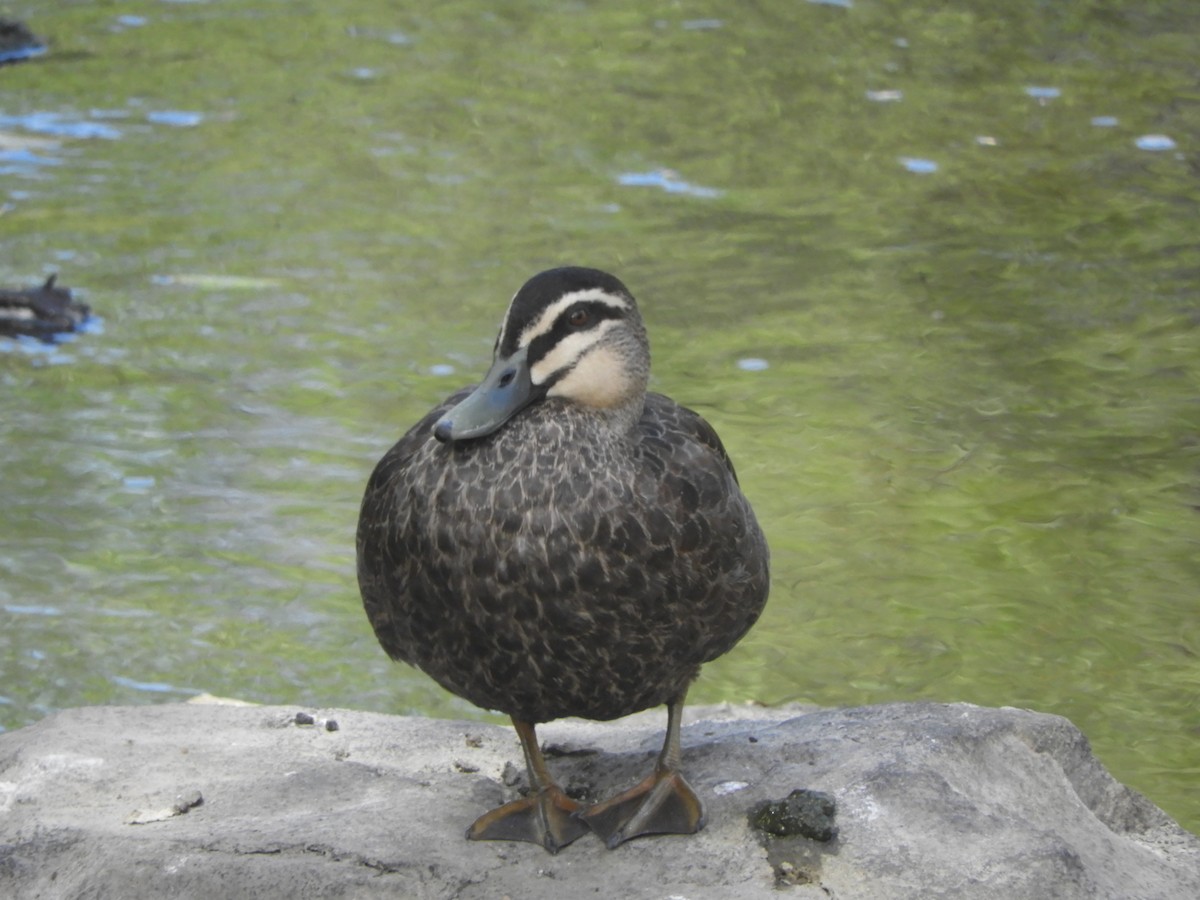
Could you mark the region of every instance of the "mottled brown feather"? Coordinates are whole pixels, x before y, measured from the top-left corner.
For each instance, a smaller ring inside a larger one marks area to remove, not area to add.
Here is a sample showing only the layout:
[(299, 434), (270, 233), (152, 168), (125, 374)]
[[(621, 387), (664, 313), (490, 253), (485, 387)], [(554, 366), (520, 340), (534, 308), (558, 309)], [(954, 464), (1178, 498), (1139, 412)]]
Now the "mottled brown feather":
[(367, 484), (358, 533), (359, 580), (368, 617), (387, 654), (424, 670), (445, 688), (483, 708), (499, 710), (526, 721), (542, 722), (565, 716), (610, 719), (665, 702), (683, 692), (702, 664), (729, 650), (756, 620), (766, 600), (768, 583), (767, 545), (716, 433), (700, 416), (659, 394), (647, 394), (644, 413), (631, 433), (614, 435), (597, 430), (588, 414), (559, 399), (536, 404), (489, 437), (444, 445), (432, 439), (432, 424), (466, 392), (451, 397), (420, 421), (382, 459)]
[[(728, 651), (756, 621), (766, 601), (769, 581), (767, 544), (718, 435), (700, 415), (655, 392), (632, 397), (629, 414), (617, 417), (561, 397), (542, 398), (484, 437), (441, 443), (433, 438), (433, 425), (470, 392), (464, 390), (447, 399), (418, 422), (380, 461), (367, 483), (357, 534), (358, 578), (368, 617), (385, 652), (426, 672), (442, 686), (481, 707), (537, 724), (567, 715), (609, 720), (681, 697), (701, 665)], [(617, 280), (592, 270), (568, 269), (542, 273), (514, 299), (502, 336), (515, 334), (555, 297), (554, 288), (601, 281), (606, 290), (625, 291)], [(642, 326), (631, 297), (624, 293), (630, 321), (622, 341), (631, 369), (644, 381), (648, 358)]]

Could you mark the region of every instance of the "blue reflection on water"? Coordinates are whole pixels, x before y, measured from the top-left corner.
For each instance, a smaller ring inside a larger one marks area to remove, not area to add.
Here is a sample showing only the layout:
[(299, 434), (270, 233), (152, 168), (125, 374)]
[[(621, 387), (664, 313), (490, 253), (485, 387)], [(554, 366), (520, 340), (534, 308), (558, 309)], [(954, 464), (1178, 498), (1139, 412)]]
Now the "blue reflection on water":
[(146, 682), (120, 676), (112, 675), (109, 680), (118, 685), (140, 691), (154, 693), (177, 693), (193, 695), (198, 695), (204, 692), (193, 688), (183, 688), (168, 683), (158, 682)]
[(1141, 135), (1135, 141), (1135, 145), (1140, 149), (1150, 151), (1159, 152), (1174, 149), (1176, 145), (1175, 141), (1166, 135), (1157, 134)]
[(44, 55), (47, 51), (47, 47), (39, 43), (35, 43), (0, 51), (0, 64), (27, 60)]
[(121, 137), (121, 131), (109, 125), (84, 119), (68, 118), (58, 113), (44, 112), (35, 112), (23, 115), (0, 115), (0, 128), (18, 128), (37, 133), (81, 139), (96, 138), (114, 140)]
[(930, 174), (936, 172), (940, 166), (935, 162), (924, 158), (902, 157), (898, 160), (904, 168), (911, 172), (919, 174)]
[(717, 189), (693, 184), (680, 178), (677, 172), (667, 169), (660, 169), (649, 172), (639, 173), (622, 173), (617, 179), (619, 184), (627, 186), (643, 186), (658, 187), (670, 193), (677, 193), (700, 197), (717, 197), (723, 193)]
[(10, 150), (0, 151), (0, 174), (27, 174), (41, 166), (55, 166), (63, 164), (59, 157), (43, 156), (23, 148)]
[(72, 357), (63, 353), (56, 340), (43, 340), (27, 335), (21, 335), (0, 340), (0, 353), (22, 352), (30, 356), (38, 357), (40, 362), (44, 363), (57, 364), (71, 361)]
[(150, 123), (170, 125), (176, 127), (193, 127), (201, 123), (205, 117), (202, 113), (176, 110), (162, 110), (148, 112), (145, 117)]
[(737, 367), (744, 371), (763, 371), (769, 369), (769, 362), (761, 358), (750, 357), (737, 360)]
[(1041, 100), (1046, 100), (1059, 98), (1062, 92), (1060, 88), (1049, 86), (1029, 86), (1025, 88), (1025, 93), (1029, 96)]
[(61, 610), (57, 607), (42, 605), (25, 605), (7, 604), (1, 608), (6, 612), (16, 615), (26, 615), (57, 616), (62, 614)]

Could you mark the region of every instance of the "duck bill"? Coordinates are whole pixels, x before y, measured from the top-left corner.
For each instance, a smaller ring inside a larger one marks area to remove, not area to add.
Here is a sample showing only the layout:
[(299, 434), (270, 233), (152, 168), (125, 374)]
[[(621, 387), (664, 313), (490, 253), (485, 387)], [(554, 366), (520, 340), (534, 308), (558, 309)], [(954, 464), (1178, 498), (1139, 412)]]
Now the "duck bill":
[(522, 348), (506, 358), (497, 358), (479, 385), (462, 401), (447, 412), (434, 426), (434, 435), (437, 440), (444, 442), (482, 437), (495, 431), (513, 416), (537, 398), (527, 362), (527, 348)]

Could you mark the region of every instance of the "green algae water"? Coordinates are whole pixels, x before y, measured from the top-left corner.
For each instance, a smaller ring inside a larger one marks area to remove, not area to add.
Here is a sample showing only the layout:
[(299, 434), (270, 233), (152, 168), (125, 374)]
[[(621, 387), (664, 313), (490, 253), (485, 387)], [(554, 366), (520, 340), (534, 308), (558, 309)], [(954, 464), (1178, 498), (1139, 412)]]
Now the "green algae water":
[(719, 429), (773, 547), (773, 592), (764, 620), (733, 653), (706, 668), (690, 699), (851, 705), (917, 698), (1027, 707), (1071, 717), (1112, 771), (1194, 830), (1200, 827), (1200, 114), (1197, 91), (1200, 27), (1190, 3), (768, 2), (754, 4), (135, 2), (119, 4), (27, 4), (20, 12), (51, 49), (37, 60), (0, 69), (0, 283), (28, 287), (54, 272), (99, 314), (90, 332), (55, 347), (0, 338), (0, 726), (14, 729), (68, 705), (161, 702), (207, 692), (266, 702), (452, 716), (483, 715), (381, 653), (361, 611), (352, 567), (358, 500), (373, 463), (432, 403), (483, 373), (507, 298), (533, 272), (568, 262), (613, 270), (640, 299), (654, 350), (654, 387), (703, 412)]

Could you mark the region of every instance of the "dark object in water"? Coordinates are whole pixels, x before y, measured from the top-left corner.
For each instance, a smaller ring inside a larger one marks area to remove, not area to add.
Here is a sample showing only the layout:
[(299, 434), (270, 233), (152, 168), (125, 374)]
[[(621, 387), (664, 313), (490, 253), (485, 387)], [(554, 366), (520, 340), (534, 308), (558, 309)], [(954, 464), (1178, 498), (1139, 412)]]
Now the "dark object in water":
[(56, 274), (48, 277), (41, 287), (22, 290), (9, 290), (0, 288), (0, 335), (13, 337), (20, 336), (31, 336), (47, 342), (52, 342), (57, 335), (76, 331), (80, 325), (90, 317), (91, 311), (89, 305), (73, 300), (70, 289), (55, 286)]
[(46, 44), (31, 32), (25, 24), (16, 20), (0, 18), (0, 65), (24, 61), (44, 54), (48, 51)]

